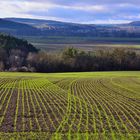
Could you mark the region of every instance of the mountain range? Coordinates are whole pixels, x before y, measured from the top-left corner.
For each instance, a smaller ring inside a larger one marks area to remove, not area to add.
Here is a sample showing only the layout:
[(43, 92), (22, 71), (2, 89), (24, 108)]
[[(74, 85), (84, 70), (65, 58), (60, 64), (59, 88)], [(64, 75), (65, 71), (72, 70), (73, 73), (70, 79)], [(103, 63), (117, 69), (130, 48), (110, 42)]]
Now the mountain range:
[(20, 18), (3, 18), (5, 19), (0, 19), (0, 32), (12, 35), (19, 36), (78, 36), (82, 37), (86, 36), (93, 37), (140, 37), (140, 21), (136, 21), (126, 24), (110, 24), (104, 25), (90, 24), (86, 24), (70, 23), (57, 21), (47, 20), (32, 19)]

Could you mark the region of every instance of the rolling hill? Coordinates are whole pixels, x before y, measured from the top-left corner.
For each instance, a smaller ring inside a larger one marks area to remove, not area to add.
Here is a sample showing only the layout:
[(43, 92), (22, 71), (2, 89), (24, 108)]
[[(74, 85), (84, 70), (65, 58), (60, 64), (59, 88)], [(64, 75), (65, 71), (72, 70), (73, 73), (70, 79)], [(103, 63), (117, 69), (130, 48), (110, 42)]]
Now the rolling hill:
[(140, 26), (140, 21), (135, 21), (133, 22), (132, 22), (128, 25), (133, 26)]
[(35, 35), (33, 36), (38, 35), (39, 30), (36, 28), (27, 24), (20, 23), (12, 21), (11, 21), (4, 19), (0, 19), (0, 32), (1, 32), (13, 35)]
[(66, 36), (89, 37), (132, 37), (136, 38), (140, 37), (140, 29), (139, 22), (134, 22), (126, 24), (110, 25), (103, 25), (85, 24), (71, 23), (63, 22), (48, 20), (28, 19), (20, 18), (8, 18), (4, 19), (1, 19), (0, 22), (0, 32), (4, 32), (10, 34), (20, 36), (63, 36), (67, 37)]

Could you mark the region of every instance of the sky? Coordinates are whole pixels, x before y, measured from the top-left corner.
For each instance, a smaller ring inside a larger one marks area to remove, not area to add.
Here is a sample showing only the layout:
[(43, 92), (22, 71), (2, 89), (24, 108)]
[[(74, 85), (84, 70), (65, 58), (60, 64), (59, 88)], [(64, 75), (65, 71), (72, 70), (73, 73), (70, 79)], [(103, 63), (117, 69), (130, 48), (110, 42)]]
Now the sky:
[(113, 24), (124, 23), (128, 23), (132, 21), (136, 21), (140, 20), (140, 0), (0, 0), (0, 18), (10, 17), (29, 18), (39, 19), (54, 20), (68, 22), (82, 23), (93, 24)]

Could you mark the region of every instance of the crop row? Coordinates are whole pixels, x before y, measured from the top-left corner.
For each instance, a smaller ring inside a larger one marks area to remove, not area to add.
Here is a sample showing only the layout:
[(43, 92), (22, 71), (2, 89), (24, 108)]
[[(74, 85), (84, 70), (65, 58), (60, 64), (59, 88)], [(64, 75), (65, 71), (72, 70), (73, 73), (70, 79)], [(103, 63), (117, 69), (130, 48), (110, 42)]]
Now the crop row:
[[(30, 78), (20, 77), (14, 78), (1, 78), (0, 81), (0, 132), (40, 132), (38, 133), (45, 132), (50, 133), (52, 138), (61, 139), (62, 137), (72, 139), (74, 134), (74, 136), (78, 140), (82, 139), (83, 134), (85, 139), (89, 139), (93, 135), (94, 138), (107, 139), (109, 138), (115, 140), (116, 138), (121, 139), (127, 138), (134, 139), (134, 136), (140, 134), (140, 112), (139, 87), (140, 79), (133, 77), (116, 78), (112, 77), (108, 78), (101, 77), (103, 78), (63, 78), (58, 80), (54, 82), (50, 79), (44, 78)], [(134, 86), (127, 86), (127, 82), (129, 85), (134, 84)]]

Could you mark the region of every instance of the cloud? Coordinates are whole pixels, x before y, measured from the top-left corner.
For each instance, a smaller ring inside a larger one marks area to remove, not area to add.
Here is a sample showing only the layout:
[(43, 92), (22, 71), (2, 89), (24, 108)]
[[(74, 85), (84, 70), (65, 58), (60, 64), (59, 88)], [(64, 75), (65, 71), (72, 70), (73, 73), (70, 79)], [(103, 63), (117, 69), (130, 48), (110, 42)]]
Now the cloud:
[(16, 17), (31, 18), (35, 18), (57, 20), (65, 21), (70, 22), (91, 23), (121, 23), (119, 22), (125, 23), (134, 20), (140, 20), (140, 7), (139, 9), (140, 0), (88, 0), (39, 0), (0, 0), (0, 17)]
[[(115, 4), (132, 4), (136, 5), (140, 4), (140, 0), (31, 0), (30, 1), (30, 2), (33, 1), (31, 2), (36, 2), (41, 3), (39, 2), (48, 3), (53, 3), (57, 4), (70, 6), (77, 5), (82, 5), (80, 4), (85, 5), (87, 4), (92, 5), (97, 5), (112, 4), (110, 5)], [(30, 0), (22, 0), (20, 1), (28, 1)], [(15, 1), (17, 0), (12, 0)]]

